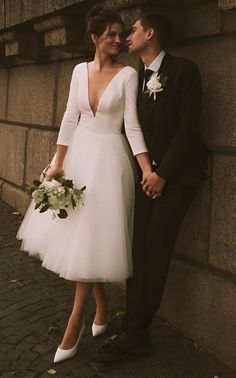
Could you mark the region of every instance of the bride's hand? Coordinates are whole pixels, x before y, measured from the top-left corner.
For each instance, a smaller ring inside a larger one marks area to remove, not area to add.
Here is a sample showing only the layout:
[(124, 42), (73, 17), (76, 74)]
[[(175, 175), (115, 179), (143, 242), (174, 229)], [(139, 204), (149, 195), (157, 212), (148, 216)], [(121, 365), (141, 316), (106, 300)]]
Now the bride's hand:
[(43, 176), (44, 174), (46, 178), (50, 178), (63, 171), (62, 166), (55, 165), (53, 166), (48, 169), (46, 169), (46, 172), (44, 169)]

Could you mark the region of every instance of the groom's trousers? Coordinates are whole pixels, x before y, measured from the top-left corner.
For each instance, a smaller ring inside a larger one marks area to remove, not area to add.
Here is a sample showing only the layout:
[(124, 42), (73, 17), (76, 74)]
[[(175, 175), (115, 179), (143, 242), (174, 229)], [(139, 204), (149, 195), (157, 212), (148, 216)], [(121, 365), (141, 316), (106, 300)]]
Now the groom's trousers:
[(133, 255), (133, 276), (127, 280), (126, 289), (126, 314), (123, 320), (123, 327), (126, 332), (145, 331), (150, 325), (154, 316), (158, 309), (162, 298), (166, 281), (171, 258), (178, 235), (185, 215), (200, 184), (188, 186), (167, 185), (163, 192), (162, 196), (154, 200), (149, 198), (143, 192), (139, 183), (136, 188), (136, 194), (134, 220)]

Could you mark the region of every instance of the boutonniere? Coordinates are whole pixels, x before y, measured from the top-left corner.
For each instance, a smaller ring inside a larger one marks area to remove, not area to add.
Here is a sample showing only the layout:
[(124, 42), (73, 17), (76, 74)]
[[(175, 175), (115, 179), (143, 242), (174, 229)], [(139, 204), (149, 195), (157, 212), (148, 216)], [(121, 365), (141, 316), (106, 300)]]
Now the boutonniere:
[(154, 97), (154, 101), (156, 101), (157, 93), (162, 92), (164, 89), (164, 87), (168, 78), (168, 76), (163, 75), (165, 74), (161, 74), (157, 76), (155, 75), (153, 75), (147, 83), (147, 91), (144, 93), (148, 93), (150, 98), (152, 94)]

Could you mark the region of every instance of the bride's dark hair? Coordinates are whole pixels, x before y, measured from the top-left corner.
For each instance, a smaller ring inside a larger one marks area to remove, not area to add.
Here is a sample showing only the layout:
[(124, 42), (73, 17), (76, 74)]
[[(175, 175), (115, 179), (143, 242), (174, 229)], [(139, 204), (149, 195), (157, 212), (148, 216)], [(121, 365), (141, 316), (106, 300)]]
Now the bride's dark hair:
[(94, 35), (100, 36), (103, 34), (107, 27), (108, 26), (110, 26), (115, 23), (118, 23), (124, 27), (124, 23), (121, 17), (118, 12), (112, 9), (100, 5), (96, 5), (92, 7), (92, 8), (88, 13), (85, 20), (86, 24), (86, 36), (90, 47), (94, 46), (91, 39), (91, 34), (96, 34)]

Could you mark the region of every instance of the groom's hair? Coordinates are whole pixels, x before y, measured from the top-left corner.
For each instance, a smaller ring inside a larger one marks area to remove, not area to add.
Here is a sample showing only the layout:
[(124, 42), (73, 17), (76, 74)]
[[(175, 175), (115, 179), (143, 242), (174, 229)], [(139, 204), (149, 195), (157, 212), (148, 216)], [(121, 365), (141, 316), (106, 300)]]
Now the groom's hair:
[(149, 28), (153, 28), (155, 32), (158, 41), (162, 48), (165, 48), (166, 46), (170, 41), (172, 34), (172, 26), (170, 22), (167, 17), (161, 14), (154, 13), (142, 11), (139, 15), (139, 19), (144, 29), (144, 30), (148, 30)]

